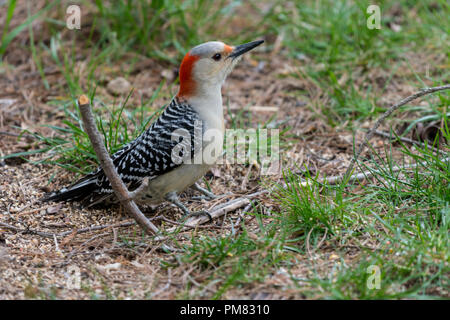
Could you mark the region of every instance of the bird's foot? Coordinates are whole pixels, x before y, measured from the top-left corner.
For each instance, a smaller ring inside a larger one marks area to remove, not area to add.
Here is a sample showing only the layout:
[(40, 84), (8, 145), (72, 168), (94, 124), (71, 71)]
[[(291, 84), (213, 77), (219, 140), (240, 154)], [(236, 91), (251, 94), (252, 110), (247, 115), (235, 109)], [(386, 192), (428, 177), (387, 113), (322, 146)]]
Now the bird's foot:
[(205, 200), (209, 201), (227, 196), (232, 194), (233, 193), (228, 193), (217, 195), (216, 195), (208, 190), (199, 186), (196, 182), (191, 188), (200, 192), (204, 194), (201, 196), (194, 196), (190, 198), (193, 200)]
[(175, 205), (183, 211), (184, 215), (184, 217), (189, 218), (187, 217), (196, 216), (206, 215), (208, 216), (210, 221), (212, 220), (212, 217), (208, 211), (204, 210), (193, 212), (190, 211), (179, 199), (176, 193), (175, 192), (171, 192), (166, 195), (165, 199)]
[(212, 192), (202, 187), (196, 183), (194, 183), (191, 188), (203, 194), (203, 196), (196, 196), (192, 197), (192, 199), (197, 200), (204, 200), (202, 199), (208, 200), (212, 200), (217, 198), (217, 196)]
[(186, 218), (193, 217), (197, 217), (205, 215), (206, 216), (210, 219), (208, 220), (211, 221), (213, 220), (211, 214), (206, 210), (199, 210), (201, 211), (190, 212), (189, 214), (185, 215)]

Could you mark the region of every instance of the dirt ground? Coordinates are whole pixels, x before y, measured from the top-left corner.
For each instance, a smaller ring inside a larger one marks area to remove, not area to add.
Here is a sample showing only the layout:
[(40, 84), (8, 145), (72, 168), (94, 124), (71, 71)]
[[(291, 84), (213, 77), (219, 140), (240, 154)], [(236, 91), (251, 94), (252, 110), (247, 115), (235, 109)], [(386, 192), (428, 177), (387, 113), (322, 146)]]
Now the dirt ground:
[[(47, 192), (74, 182), (75, 175), (56, 166), (29, 163), (20, 158), (10, 158), (0, 162), (0, 221), (10, 227), (0, 226), (0, 299), (55, 298), (71, 299), (108, 298), (137, 298), (170, 299), (187, 297), (210, 298), (219, 287), (213, 281), (206, 287), (200, 286), (214, 271), (204, 271), (185, 263), (171, 268), (163, 267), (169, 264), (177, 265), (176, 252), (166, 251), (161, 242), (149, 240), (119, 206), (102, 209), (81, 209), (75, 204), (40, 203), (39, 199)], [(283, 168), (297, 168), (308, 167), (312, 173), (319, 172), (321, 176), (335, 176), (344, 173), (352, 156), (353, 134), (344, 125), (332, 128), (314, 111), (314, 105), (327, 102), (322, 91), (306, 78), (290, 76), (293, 69), (301, 70), (303, 62), (281, 59), (269, 52), (257, 52), (244, 59), (232, 73), (223, 89), (223, 99), (234, 113), (244, 106), (255, 107), (246, 125), (252, 127), (269, 120), (277, 108), (275, 121), (284, 121), (283, 127), (290, 126), (290, 147), (283, 154)], [(55, 134), (51, 129), (41, 125), (62, 124), (63, 117), (48, 101), (68, 96), (61, 84), (63, 75), (49, 57), (43, 57), (49, 89), (45, 87), (30, 53), (22, 49), (29, 37), (25, 34), (12, 43), (3, 60), (15, 68), (6, 67), (0, 74), (0, 154), (5, 155), (39, 148), (39, 143), (29, 136), (18, 136), (24, 128), (45, 135)], [(210, 208), (242, 195), (255, 192), (264, 188), (256, 166), (222, 165), (215, 168), (205, 176), (215, 194), (233, 193), (212, 203), (189, 200), (190, 192), (183, 196), (191, 209)], [(281, 269), (261, 281), (227, 291), (222, 299), (272, 299), (303, 298), (301, 290), (296, 289), (289, 275)], [(163, 91), (174, 81), (172, 67), (148, 58), (140, 57), (127, 79), (135, 89), (130, 100), (131, 105), (138, 104), (142, 97), (149, 97), (163, 79), (169, 79)], [(243, 207), (196, 229), (178, 233), (176, 241), (189, 243), (192, 235), (206, 237), (219, 233), (228, 234), (241, 219), (245, 219), (250, 232), (259, 228), (255, 216), (245, 215)], [(156, 208), (145, 208), (145, 213), (162, 231), (174, 227), (181, 218), (180, 211), (164, 203)], [(100, 66), (97, 72), (104, 86), (98, 88), (97, 95), (111, 102), (114, 98), (106, 88), (106, 84), (129, 66), (126, 57), (114, 66)], [(406, 83), (398, 83), (394, 79), (383, 95), (383, 108), (413, 92), (414, 88)], [(326, 239), (319, 254), (313, 252), (313, 258), (321, 268), (327, 269), (333, 262), (333, 249)], [(296, 268), (290, 272), (301, 278), (308, 274), (311, 256), (305, 255)], [(266, 194), (255, 199), (263, 212), (278, 208)], [(85, 52), (79, 48), (76, 66), (83, 74)], [(387, 140), (376, 136), (371, 142), (378, 150), (382, 150)], [(350, 261), (360, 253), (349, 245), (345, 257)], [(81, 287), (70, 289), (75, 274), (80, 274)], [(281, 174), (262, 178), (281, 182)], [(417, 70), (422, 68), (420, 53), (416, 53)], [(154, 101), (156, 107), (166, 102), (167, 96)], [(369, 127), (373, 121), (360, 122), (360, 129)], [(299, 97), (294, 94), (301, 89), (310, 94)], [(39, 32), (40, 24), (35, 24), (37, 37), (45, 32)], [(226, 128), (231, 126), (230, 116), (226, 115)], [(388, 74), (378, 74), (379, 79), (388, 79)], [(35, 155), (27, 158), (38, 160), (44, 155)], [(361, 142), (362, 133), (359, 129), (356, 137)], [(368, 240), (366, 246), (376, 245)], [(174, 239), (164, 243), (169, 246)]]

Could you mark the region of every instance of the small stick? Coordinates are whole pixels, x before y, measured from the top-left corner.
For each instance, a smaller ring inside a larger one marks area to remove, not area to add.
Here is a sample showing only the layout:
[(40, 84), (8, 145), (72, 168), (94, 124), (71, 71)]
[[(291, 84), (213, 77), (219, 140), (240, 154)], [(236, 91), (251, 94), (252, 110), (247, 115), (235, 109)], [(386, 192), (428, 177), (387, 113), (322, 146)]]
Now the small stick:
[[(348, 182), (359, 181), (372, 177), (376, 172), (376, 170), (372, 170), (370, 171), (365, 171), (361, 173), (355, 174), (351, 176), (348, 178)], [(320, 179), (319, 183), (322, 183), (326, 181), (328, 184), (333, 185), (337, 184), (341, 182), (346, 178), (344, 174), (343, 176), (336, 176), (330, 177), (327, 179)], [(420, 165), (416, 163), (416, 164), (409, 165), (403, 166), (396, 166), (391, 169), (392, 172), (396, 172), (402, 170), (414, 169)], [(445, 158), (441, 160), (444, 162), (446, 162), (450, 161), (450, 157)], [(310, 181), (305, 181), (301, 183), (304, 186), (310, 183)]]
[[(133, 225), (136, 223), (133, 221), (128, 221), (126, 222), (114, 224), (101, 225), (83, 228), (77, 230), (76, 234), (79, 234), (94, 231), (100, 230), (108, 228), (113, 228), (128, 227)], [(57, 237), (64, 237), (69, 235), (74, 231), (72, 230), (68, 231), (67, 231), (57, 234)]]
[[(48, 238), (52, 238), (55, 236), (59, 238), (67, 236), (73, 233), (73, 230), (68, 231), (55, 234), (53, 233), (49, 233), (29, 228), (20, 228), (0, 221), (0, 228), (2, 228), (10, 230), (21, 233), (26, 233), (38, 235), (42, 237)], [(136, 223), (133, 221), (129, 221), (124, 223), (116, 224), (101, 225), (90, 227), (84, 228), (77, 230), (76, 234), (86, 233), (87, 232), (100, 230), (112, 227), (115, 228), (122, 227), (126, 227), (134, 225)]]
[(433, 151), (433, 152), (437, 152), (440, 150), (439, 149), (434, 147), (431, 145), (426, 145), (423, 143), (419, 141), (400, 136), (396, 137), (395, 135), (393, 136), (388, 133), (383, 131), (376, 130), (373, 132), (377, 135), (390, 139), (395, 142), (395, 141), (400, 140), (400, 141), (414, 145), (417, 145), (424, 149), (427, 148)]
[(132, 196), (118, 174), (112, 160), (109, 155), (106, 149), (96, 126), (89, 100), (85, 95), (81, 95), (78, 100), (80, 110), (85, 128), (101, 166), (105, 173), (115, 193), (121, 204), (127, 211), (144, 230), (148, 234), (158, 234), (159, 232), (158, 228), (145, 217), (133, 200)]
[[(245, 197), (241, 197), (228, 202), (216, 209), (210, 212), (209, 213), (212, 219), (215, 219), (244, 206), (249, 204), (250, 200), (249, 196)], [(199, 225), (204, 223), (210, 221), (210, 216), (201, 215), (203, 216), (193, 217), (189, 218), (185, 223), (183, 229), (190, 229), (194, 228)], [(169, 232), (173, 232), (178, 228), (172, 228), (166, 231)], [(258, 193), (259, 196), (262, 193)], [(161, 240), (160, 238), (156, 240)]]
[(61, 253), (61, 251), (59, 247), (56, 235), (54, 233), (53, 238), (55, 246), (55, 251)]
[(51, 238), (53, 238), (54, 234), (40, 231), (32, 229), (26, 228), (19, 228), (9, 224), (2, 222), (0, 222), (0, 228), (3, 228), (15, 231), (17, 232), (26, 233), (38, 235), (42, 237)]
[(373, 132), (377, 135), (390, 139), (395, 142), (395, 141), (400, 140), (400, 141), (414, 145), (418, 145), (422, 147), (423, 148), (425, 148), (425, 144), (419, 141), (410, 139), (408, 138), (399, 136), (398, 138), (394, 135), (392, 135), (386, 132), (378, 130), (376, 130)]
[(349, 178), (354, 166), (354, 165), (358, 159), (364, 148), (369, 141), (373, 136), (375, 132), (384, 120), (400, 107), (422, 96), (439, 91), (446, 90), (450, 89), (450, 84), (445, 84), (447, 85), (441, 86), (421, 89), (420, 91), (403, 99), (397, 103), (393, 105), (378, 119), (370, 130), (366, 134), (363, 141), (360, 145), (344, 175), (345, 178)]

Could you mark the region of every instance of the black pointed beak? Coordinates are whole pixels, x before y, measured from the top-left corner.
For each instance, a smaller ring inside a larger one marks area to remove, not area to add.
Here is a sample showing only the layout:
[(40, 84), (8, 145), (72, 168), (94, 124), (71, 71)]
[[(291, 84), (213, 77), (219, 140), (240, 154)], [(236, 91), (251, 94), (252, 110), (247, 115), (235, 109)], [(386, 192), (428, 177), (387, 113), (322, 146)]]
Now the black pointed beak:
[(256, 40), (258, 41), (253, 41), (248, 43), (236, 46), (228, 57), (228, 58), (232, 58), (234, 59), (249, 51), (258, 46), (264, 42), (264, 40)]

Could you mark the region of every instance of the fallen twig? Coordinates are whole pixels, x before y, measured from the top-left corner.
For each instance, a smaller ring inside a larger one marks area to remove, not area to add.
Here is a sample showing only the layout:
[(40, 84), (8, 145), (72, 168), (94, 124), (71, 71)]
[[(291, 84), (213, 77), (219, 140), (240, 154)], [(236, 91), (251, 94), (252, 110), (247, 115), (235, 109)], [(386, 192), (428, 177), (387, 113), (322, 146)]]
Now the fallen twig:
[[(245, 196), (240, 197), (229, 201), (221, 205), (209, 212), (212, 219), (218, 218), (228, 213), (245, 206), (250, 204), (250, 200), (256, 197), (270, 192), (276, 188), (274, 188), (264, 190)], [(185, 221), (183, 229), (191, 229), (210, 220), (209, 216), (201, 215), (203, 216), (191, 217)], [(178, 228), (172, 228), (166, 231), (169, 232), (173, 232)]]
[(166, 291), (170, 288), (172, 282), (171, 273), (172, 269), (170, 268), (169, 267), (167, 272), (168, 276), (168, 280), (165, 286), (161, 288), (155, 292), (151, 295), (151, 298), (153, 298)]
[[(109, 228), (115, 228), (126, 227), (134, 225), (136, 223), (133, 221), (126, 221), (126, 222), (114, 224), (101, 225), (84, 228), (77, 230), (76, 234), (79, 234), (94, 231), (101, 230)], [(69, 230), (71, 231), (68, 231), (57, 234), (57, 237), (64, 237), (70, 235), (73, 231), (74, 230)]]
[[(241, 197), (241, 198), (234, 199), (209, 212), (212, 220), (220, 217), (229, 212), (233, 211), (250, 203), (250, 199), (246, 197), (246, 198)], [(183, 229), (189, 229), (194, 228), (199, 225), (204, 223), (210, 221), (210, 217), (203, 215), (202, 216), (194, 217), (189, 218), (185, 223)], [(178, 228), (171, 228), (168, 232), (174, 231)]]
[(402, 106), (422, 96), (439, 91), (446, 90), (450, 89), (450, 84), (445, 84), (447, 85), (441, 86), (421, 89), (420, 91), (403, 99), (397, 103), (393, 105), (378, 119), (370, 130), (366, 134), (357, 151), (352, 159), (350, 164), (345, 173), (344, 176), (346, 178), (350, 177), (351, 173), (353, 170), (354, 165), (358, 159), (364, 148), (367, 144), (383, 121), (395, 111)]
[[(23, 233), (33, 234), (48, 238), (53, 238), (55, 237), (59, 238), (67, 236), (73, 233), (74, 230), (67, 231), (59, 233), (50, 233), (37, 230), (29, 228), (20, 228), (0, 221), (0, 228), (8, 229), (16, 232)], [(127, 221), (127, 222), (116, 224), (100, 225), (76, 230), (76, 234), (78, 234), (110, 228), (127, 227), (135, 224), (135, 221)]]
[[(79, 107), (85, 128), (101, 166), (109, 180), (110, 184), (121, 204), (126, 210), (144, 230), (148, 234), (159, 234), (158, 228), (145, 217), (133, 200), (133, 194), (129, 192), (127, 188), (119, 176), (109, 155), (104, 145), (95, 123), (94, 117), (91, 110), (89, 100), (84, 94), (78, 98)], [(147, 180), (142, 183), (145, 185)]]
[(28, 228), (19, 228), (9, 224), (2, 222), (0, 222), (0, 228), (3, 228), (11, 230), (22, 233), (26, 233), (33, 234), (48, 238), (53, 238), (55, 234), (40, 231)]
[(419, 146), (424, 149), (428, 148), (434, 152), (437, 152), (441, 149), (436, 148), (429, 144), (427, 145), (419, 141), (399, 136), (397, 137), (388, 133), (383, 131), (376, 130), (373, 132), (377, 135), (390, 139), (395, 142), (399, 140), (406, 143)]
[[(161, 220), (174, 225), (180, 226), (184, 226), (184, 223), (171, 220), (167, 218), (163, 217), (162, 218)], [(213, 228), (220, 229), (222, 228), (218, 226), (214, 226), (210, 225), (204, 226), (196, 225), (196, 227), (207, 228)]]
[(375, 130), (374, 132), (375, 134), (392, 140), (393, 141), (395, 141), (400, 140), (400, 141), (414, 145), (418, 145), (422, 147), (423, 148), (425, 148), (425, 144), (419, 141), (410, 139), (409, 138), (398, 136), (397, 138), (396, 136), (386, 132), (378, 130)]
[[(359, 181), (363, 180), (370, 177), (374, 176), (377, 171), (375, 170), (368, 170), (370, 171), (365, 171), (361, 173), (355, 174), (351, 176), (348, 178), (348, 182)], [(335, 176), (323, 179), (322, 179), (318, 182), (325, 182), (325, 181), (329, 184), (334, 185), (339, 183), (342, 182), (345, 177), (345, 175), (341, 176)], [(413, 165), (397, 166), (391, 168), (390, 171), (395, 172), (402, 170), (405, 170), (414, 169), (420, 165), (418, 164), (411, 164)], [(450, 157), (447, 157), (441, 161), (446, 162), (450, 161)], [(309, 181), (306, 181), (302, 183), (303, 185), (309, 183)]]

